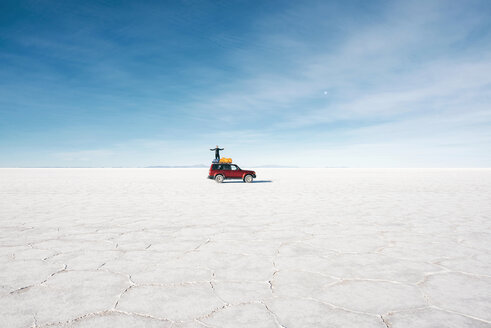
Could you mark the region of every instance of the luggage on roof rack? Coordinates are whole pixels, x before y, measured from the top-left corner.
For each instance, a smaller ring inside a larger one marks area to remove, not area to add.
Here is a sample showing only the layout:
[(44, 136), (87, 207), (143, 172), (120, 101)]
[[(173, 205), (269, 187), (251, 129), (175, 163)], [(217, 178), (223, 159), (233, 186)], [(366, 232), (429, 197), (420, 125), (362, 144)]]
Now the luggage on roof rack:
[(221, 158), (219, 162), (220, 163), (232, 163), (232, 158)]

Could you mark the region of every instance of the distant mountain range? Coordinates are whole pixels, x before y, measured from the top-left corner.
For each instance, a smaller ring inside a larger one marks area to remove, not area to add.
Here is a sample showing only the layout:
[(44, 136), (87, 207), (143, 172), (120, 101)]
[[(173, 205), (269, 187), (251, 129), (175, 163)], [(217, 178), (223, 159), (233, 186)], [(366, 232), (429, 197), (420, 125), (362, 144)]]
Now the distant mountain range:
[(148, 166), (144, 168), (206, 168), (210, 167), (203, 164), (196, 164), (194, 165), (179, 165), (161, 166)]
[(256, 168), (298, 168), (298, 166), (292, 166), (278, 165), (273, 164), (269, 165), (265, 165), (253, 166)]
[[(148, 166), (142, 168), (210, 168), (209, 165), (201, 164), (197, 164), (193, 165), (168, 165)], [(279, 165), (271, 164), (269, 165), (249, 165), (239, 166), (242, 168), (252, 168), (256, 169), (257, 168), (304, 168), (306, 167), (293, 166)], [(49, 166), (45, 167), (17, 167), (20, 168), (140, 168), (142, 167), (118, 167), (114, 166), (102, 167), (85, 167), (81, 166), (77, 167), (77, 166), (70, 167), (62, 166), (58, 167), (54, 166)], [(341, 166), (334, 166), (332, 167), (328, 166), (324, 168), (348, 168)]]
[[(209, 166), (202, 164), (197, 164), (195, 165), (177, 165), (157, 166), (148, 166), (144, 168), (208, 168)], [(288, 166), (271, 164), (271, 165), (246, 166), (244, 167), (264, 168), (299, 168), (296, 166)]]

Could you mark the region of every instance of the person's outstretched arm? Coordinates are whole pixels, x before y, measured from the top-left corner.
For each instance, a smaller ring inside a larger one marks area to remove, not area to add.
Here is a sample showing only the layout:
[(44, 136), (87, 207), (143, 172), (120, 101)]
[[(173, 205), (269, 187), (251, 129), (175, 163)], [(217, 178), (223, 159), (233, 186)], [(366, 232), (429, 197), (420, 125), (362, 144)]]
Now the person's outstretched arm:
[(219, 150), (224, 150), (224, 148), (219, 148)]
[(216, 149), (210, 149), (210, 151), (214, 151)]

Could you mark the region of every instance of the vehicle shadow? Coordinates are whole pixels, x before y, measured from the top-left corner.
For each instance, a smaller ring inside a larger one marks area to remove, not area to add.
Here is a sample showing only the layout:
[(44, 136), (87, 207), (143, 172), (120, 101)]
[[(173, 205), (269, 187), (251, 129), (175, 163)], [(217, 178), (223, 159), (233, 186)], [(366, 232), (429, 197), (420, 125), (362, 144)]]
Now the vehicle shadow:
[[(254, 183), (271, 183), (274, 181), (270, 180), (254, 180), (250, 183), (256, 184)], [(244, 183), (245, 185), (245, 182), (241, 181), (229, 181), (225, 180), (227, 181), (223, 181), (223, 183)]]

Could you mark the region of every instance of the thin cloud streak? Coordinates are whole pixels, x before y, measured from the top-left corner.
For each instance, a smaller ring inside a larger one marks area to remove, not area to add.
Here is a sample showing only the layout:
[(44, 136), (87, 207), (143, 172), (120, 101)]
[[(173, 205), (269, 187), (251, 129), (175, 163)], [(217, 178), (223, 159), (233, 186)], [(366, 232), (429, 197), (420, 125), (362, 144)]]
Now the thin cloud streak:
[[(46, 163), (90, 162), (94, 165), (117, 166), (180, 165), (202, 163), (208, 148), (218, 143), (232, 153), (228, 156), (253, 163), (301, 166), (306, 155), (314, 166), (397, 166), (416, 165), (400, 148), (411, 150), (411, 155), (428, 154), (417, 165), (430, 166), (491, 166), (491, 160), (485, 153), (490, 150), (491, 54), (491, 34), (488, 20), (491, 9), (485, 2), (477, 1), (462, 4), (439, 1), (344, 3), (313, 1), (245, 8), (233, 3), (132, 4), (118, 7), (90, 2), (72, 7), (61, 4), (52, 8), (36, 7), (46, 18), (55, 13), (66, 13), (61, 19), (45, 25), (18, 23), (11, 30), (0, 28), (0, 38), (10, 46), (0, 52), (0, 58), (9, 64), (1, 68), (0, 112), (6, 119), (0, 121), (0, 150), (18, 155), (25, 164), (29, 149), (44, 152)], [(0, 166), (16, 164), (14, 156), (0, 161)], [(459, 160), (450, 159), (450, 148)], [(32, 156), (34, 163), (43, 156)], [(114, 14), (105, 20), (108, 11)]]

